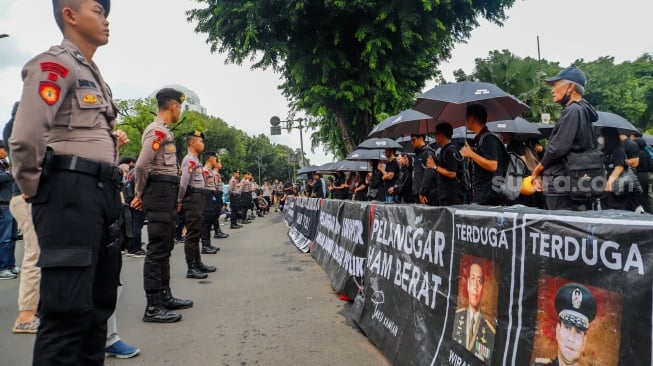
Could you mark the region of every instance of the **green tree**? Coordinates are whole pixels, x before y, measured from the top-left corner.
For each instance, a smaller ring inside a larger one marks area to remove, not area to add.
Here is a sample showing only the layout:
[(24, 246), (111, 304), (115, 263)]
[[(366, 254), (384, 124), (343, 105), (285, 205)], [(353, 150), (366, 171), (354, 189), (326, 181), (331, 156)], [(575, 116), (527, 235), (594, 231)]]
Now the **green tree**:
[(378, 1), (364, 0), (305, 0), (283, 1), (249, 0), (196, 0), (207, 7), (191, 10), (187, 13), (189, 21), (196, 22), (195, 32), (206, 34), (212, 52), (226, 53), (228, 62), (240, 64), (248, 58), (254, 61), (253, 68), (272, 68), (281, 74), (284, 81), (280, 87), (290, 104), (292, 111), (302, 111), (309, 115), (318, 131), (314, 134), (313, 143), (324, 143), (327, 148), (340, 157), (352, 151), (357, 143), (363, 140), (377, 122), (381, 113), (396, 113), (410, 106), (414, 100), (414, 95), (424, 87), (426, 81), (440, 74), (437, 67), (441, 60), (448, 58), (455, 42), (468, 38), (480, 15), (498, 24), (505, 18), (504, 10), (513, 4), (515, 0), (487, 0), (483, 1), (453, 0), (446, 1), (434, 0), (409, 1), (391, 0)]
[(533, 121), (540, 121), (542, 113), (551, 113), (552, 120), (556, 120), (561, 111), (561, 107), (552, 101), (549, 87), (545, 84), (544, 80), (547, 76), (556, 74), (560, 68), (558, 64), (543, 60), (539, 61), (530, 57), (522, 58), (506, 50), (489, 52), (488, 58), (475, 58), (475, 70), (468, 76), (461, 69), (454, 71), (455, 81), (473, 80), (493, 83), (530, 106), (531, 110), (525, 113), (524, 118)]
[(614, 57), (606, 56), (590, 62), (578, 60), (574, 63), (585, 72), (588, 80), (584, 97), (599, 110), (619, 114), (639, 127), (646, 129), (653, 126), (653, 54), (645, 54), (634, 61), (626, 61), (620, 64), (615, 64)]

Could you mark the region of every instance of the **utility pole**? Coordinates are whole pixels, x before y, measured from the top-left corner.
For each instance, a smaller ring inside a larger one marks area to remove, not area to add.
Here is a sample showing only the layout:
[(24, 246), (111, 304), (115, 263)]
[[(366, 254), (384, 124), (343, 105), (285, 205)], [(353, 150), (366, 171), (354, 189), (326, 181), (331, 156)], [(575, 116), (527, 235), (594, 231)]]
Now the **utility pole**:
[[(284, 122), (288, 123), (287, 129), (290, 130), (295, 128), (299, 129), (300, 135), (301, 160), (301, 167), (305, 166), (304, 158), (303, 135), (303, 128), (308, 126), (303, 124), (304, 120), (303, 118), (299, 118), (294, 120), (290, 119), (291, 120), (281, 121), (279, 117), (274, 116), (270, 119), (271, 129), (271, 135), (281, 135), (281, 128), (280, 123)], [(298, 122), (297, 126), (290, 124), (293, 122)]]

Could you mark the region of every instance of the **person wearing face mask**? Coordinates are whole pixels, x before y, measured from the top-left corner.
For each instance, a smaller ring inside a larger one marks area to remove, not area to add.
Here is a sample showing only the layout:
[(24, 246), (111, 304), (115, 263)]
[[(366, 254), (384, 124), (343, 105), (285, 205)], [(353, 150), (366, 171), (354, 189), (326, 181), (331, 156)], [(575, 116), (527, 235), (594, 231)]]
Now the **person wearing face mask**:
[(574, 65), (562, 70), (555, 76), (545, 80), (552, 88), (552, 97), (555, 102), (561, 104), (563, 109), (557, 123), (552, 132), (549, 143), (546, 147), (542, 159), (532, 172), (532, 178), (537, 190), (544, 192), (547, 208), (551, 210), (565, 209), (570, 210), (579, 210), (578, 203), (574, 201), (569, 194), (569, 184), (559, 184), (565, 182), (566, 177), (565, 166), (565, 158), (572, 152), (583, 152), (593, 149), (595, 144), (592, 123), (598, 119), (598, 115), (592, 105), (583, 98), (586, 77), (584, 73)]

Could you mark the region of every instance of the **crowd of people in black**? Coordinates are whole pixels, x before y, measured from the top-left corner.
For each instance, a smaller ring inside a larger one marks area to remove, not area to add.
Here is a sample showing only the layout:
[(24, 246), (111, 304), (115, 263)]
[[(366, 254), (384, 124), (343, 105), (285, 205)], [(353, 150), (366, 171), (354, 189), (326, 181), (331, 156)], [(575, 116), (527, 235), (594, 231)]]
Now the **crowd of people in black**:
[[(640, 136), (625, 133), (613, 127), (594, 128), (593, 124), (598, 118), (596, 111), (583, 97), (585, 76), (578, 68), (569, 67), (547, 81), (552, 87), (553, 100), (563, 106), (563, 111), (549, 138), (545, 141), (538, 138), (524, 137), (511, 133), (494, 134), (487, 129), (487, 112), (480, 103), (467, 106), (466, 121), (467, 137), (453, 139), (453, 125), (444, 121), (435, 126), (435, 143), (427, 144), (426, 135), (411, 135), (410, 146), (415, 153), (398, 152), (394, 149), (386, 149), (384, 160), (371, 160), (371, 172), (350, 172), (348, 177), (340, 170), (326, 181), (320, 172), (315, 172), (306, 184), (306, 195), (313, 197), (401, 203), (416, 203), (434, 206), (445, 206), (472, 203), (491, 206), (522, 204), (526, 206), (553, 210), (562, 209), (573, 210), (614, 209), (653, 213), (653, 195), (650, 190), (653, 177), (653, 151)], [(598, 152), (601, 159), (602, 172), (580, 186), (573, 176), (571, 164), (573, 156)], [(509, 172), (511, 155), (519, 158), (524, 164), (523, 184), (517, 198), (508, 198), (503, 192), (504, 178)], [(589, 192), (583, 196), (574, 193), (584, 188)]]

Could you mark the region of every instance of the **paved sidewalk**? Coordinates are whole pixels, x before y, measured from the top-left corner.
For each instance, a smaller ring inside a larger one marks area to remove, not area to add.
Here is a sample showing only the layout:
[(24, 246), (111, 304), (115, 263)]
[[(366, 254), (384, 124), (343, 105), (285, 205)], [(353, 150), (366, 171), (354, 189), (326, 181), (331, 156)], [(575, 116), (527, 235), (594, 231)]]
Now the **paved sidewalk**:
[[(359, 365), (388, 365), (387, 360), (350, 320), (350, 305), (338, 299), (332, 288), (326, 274), (310, 255), (299, 252), (288, 240), (281, 214), (272, 212), (265, 217), (259, 219), (239, 230), (222, 229), (231, 237), (221, 240), (213, 239), (213, 244), (222, 248), (218, 255), (202, 255), (206, 264), (218, 265), (218, 271), (205, 280), (186, 280), (182, 245), (177, 245), (173, 251), (172, 284), (174, 296), (193, 299), (195, 308), (180, 311), (184, 316), (181, 322), (173, 324), (154, 324), (141, 322), (145, 303), (142, 287), (142, 258), (123, 257), (122, 279), (125, 284), (118, 309), (118, 321), (120, 334), (123, 340), (140, 348), (142, 353), (135, 358), (126, 360), (107, 359), (106, 365)], [(17, 280), (0, 281), (0, 364), (13, 365), (30, 365), (34, 335), (12, 335), (11, 328), (16, 315)], [(17, 257), (22, 255), (22, 243), (17, 244)]]

